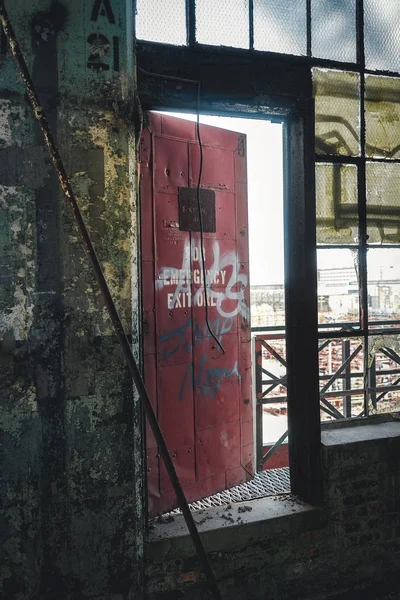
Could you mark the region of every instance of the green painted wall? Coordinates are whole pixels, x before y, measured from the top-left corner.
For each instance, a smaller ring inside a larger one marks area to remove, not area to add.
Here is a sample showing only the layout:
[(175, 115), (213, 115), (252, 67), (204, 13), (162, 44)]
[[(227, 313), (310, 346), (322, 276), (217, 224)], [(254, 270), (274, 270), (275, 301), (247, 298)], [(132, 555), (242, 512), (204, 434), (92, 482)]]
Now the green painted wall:
[[(140, 558), (142, 551), (140, 452), (134, 445), (138, 416), (133, 388), (96, 284), (69, 211), (48, 158), (9, 51), (0, 43), (0, 190), (0, 421), (1, 437), (0, 526), (2, 545), (0, 565), (0, 597), (22, 599), (138, 598), (141, 577)], [(49, 120), (127, 332), (138, 340), (137, 227), (135, 197), (136, 165), (131, 117), (133, 113), (132, 8), (123, 0), (65, 0), (59, 3), (48, 0), (5, 1)]]

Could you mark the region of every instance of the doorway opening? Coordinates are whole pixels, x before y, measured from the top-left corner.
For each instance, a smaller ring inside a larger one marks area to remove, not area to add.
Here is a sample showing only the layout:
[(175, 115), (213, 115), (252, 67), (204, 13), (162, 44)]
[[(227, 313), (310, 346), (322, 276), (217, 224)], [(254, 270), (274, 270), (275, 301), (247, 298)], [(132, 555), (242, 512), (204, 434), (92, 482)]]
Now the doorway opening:
[[(198, 198), (196, 193), (200, 153), (194, 115), (179, 113), (149, 113), (150, 128), (141, 141), (142, 184), (141, 188), (143, 257), (142, 262), (145, 332), (154, 332), (145, 343), (144, 377), (192, 509), (216, 506), (290, 491), (288, 460), (284, 280), (284, 256), (283, 123), (275, 120), (200, 115), (200, 137), (203, 164)], [(151, 434), (147, 432), (149, 515), (161, 514), (176, 508)], [(210, 208), (201, 207), (205, 227), (202, 238), (204, 257), (202, 262), (200, 232), (192, 216), (199, 213), (196, 199)], [(222, 353), (213, 341), (213, 334), (222, 346)], [(214, 193), (207, 199), (204, 190)]]

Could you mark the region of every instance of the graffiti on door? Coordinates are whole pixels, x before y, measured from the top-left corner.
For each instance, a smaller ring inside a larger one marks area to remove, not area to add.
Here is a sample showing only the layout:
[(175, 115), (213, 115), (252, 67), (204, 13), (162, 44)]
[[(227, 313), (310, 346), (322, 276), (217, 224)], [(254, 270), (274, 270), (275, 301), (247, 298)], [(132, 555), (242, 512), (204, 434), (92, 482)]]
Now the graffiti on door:
[[(200, 360), (194, 367), (193, 363), (189, 363), (182, 379), (179, 394), (179, 399), (183, 399), (186, 386), (191, 384), (192, 380), (195, 387), (199, 389), (202, 396), (207, 396), (214, 397), (224, 380), (236, 377), (240, 379), (237, 360), (233, 361), (230, 367), (223, 367), (214, 362), (214, 356), (212, 366), (208, 364), (210, 358), (209, 354), (203, 353)], [(201, 344), (204, 339), (210, 339), (211, 336), (206, 325), (203, 330), (198, 324), (192, 322), (192, 319), (188, 319), (185, 323), (162, 335), (159, 339), (161, 356), (163, 360), (167, 360), (178, 352), (182, 347), (188, 353), (192, 352), (193, 348)], [(225, 318), (218, 318), (210, 324), (212, 330), (221, 344), (223, 344), (223, 336), (231, 331), (233, 326), (234, 321), (233, 317)]]
[[(249, 320), (249, 308), (246, 302), (245, 293), (248, 283), (248, 276), (244, 273), (240, 273), (240, 264), (235, 252), (229, 251), (222, 254), (220, 250), (219, 240), (214, 240), (212, 250), (213, 254), (211, 267), (206, 269), (205, 273), (207, 294), (204, 293), (204, 276), (201, 261), (201, 252), (197, 246), (192, 247), (192, 258), (190, 253), (191, 247), (189, 240), (185, 243), (181, 268), (167, 267), (162, 267), (156, 286), (158, 290), (164, 287), (169, 287), (173, 289), (167, 295), (168, 309), (188, 308), (194, 306), (203, 307), (207, 301), (208, 306), (216, 307), (219, 315), (224, 318), (228, 319), (240, 314), (245, 320)], [(196, 268), (191, 269), (191, 258)]]
[[(210, 327), (220, 343), (224, 345), (224, 336), (233, 331), (235, 319), (239, 314), (244, 320), (249, 321), (249, 309), (246, 299), (246, 289), (248, 285), (248, 275), (240, 272), (240, 265), (235, 251), (222, 251), (218, 240), (213, 241), (211, 247), (211, 257), (205, 255), (205, 280), (207, 293), (204, 292), (204, 276), (200, 247), (187, 239), (183, 249), (182, 261), (179, 267), (161, 266), (155, 289), (164, 291), (168, 311), (205, 306), (206, 300), (209, 307), (214, 307), (214, 312), (217, 316), (211, 320)], [(181, 381), (179, 399), (183, 399), (188, 386), (193, 385), (200, 393), (202, 397), (214, 398), (221, 386), (227, 380), (240, 380), (237, 357), (220, 361), (221, 353), (216, 351), (214, 344), (205, 351), (204, 340), (209, 341), (212, 337), (205, 321), (196, 322), (194, 312), (192, 317), (167, 332), (163, 332), (159, 338), (159, 347), (162, 360), (166, 361), (181, 351), (192, 353), (197, 346), (196, 360), (188, 364)]]
[[(168, 332), (160, 336), (159, 340), (161, 349), (162, 360), (166, 360), (178, 352), (183, 346), (186, 352), (191, 352), (194, 346), (203, 338), (209, 338), (211, 336), (206, 325), (202, 330), (199, 324), (194, 323), (194, 331), (193, 338), (188, 339), (187, 332), (191, 335), (193, 324), (192, 319), (188, 319), (183, 325), (179, 326)], [(224, 335), (232, 330), (234, 320), (233, 317), (225, 318), (218, 317), (215, 321), (210, 324), (212, 330), (221, 344)]]

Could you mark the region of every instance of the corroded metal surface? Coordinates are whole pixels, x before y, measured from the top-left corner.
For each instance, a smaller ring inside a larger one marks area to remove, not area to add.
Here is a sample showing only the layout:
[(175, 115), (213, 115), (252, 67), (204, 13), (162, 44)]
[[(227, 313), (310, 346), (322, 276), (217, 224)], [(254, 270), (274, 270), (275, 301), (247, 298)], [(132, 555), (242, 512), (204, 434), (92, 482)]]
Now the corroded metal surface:
[[(243, 481), (253, 474), (253, 434), (251, 394), (248, 245), (246, 165), (241, 134), (207, 126), (200, 127), (204, 160), (201, 189), (215, 193), (216, 233), (204, 233), (205, 271), (207, 286), (207, 296), (204, 292), (200, 234), (196, 231), (183, 230), (180, 226), (178, 200), (180, 190), (189, 186), (196, 192), (200, 159), (195, 123), (150, 112), (150, 125), (142, 134), (141, 159), (142, 182), (141, 186), (143, 247), (142, 264), (143, 281), (145, 381), (189, 500), (195, 500)], [(157, 444), (150, 432), (147, 438), (149, 514), (158, 514), (176, 506), (176, 499), (161, 463)], [(207, 302), (210, 326), (226, 352), (221, 352), (206, 325), (205, 302)]]

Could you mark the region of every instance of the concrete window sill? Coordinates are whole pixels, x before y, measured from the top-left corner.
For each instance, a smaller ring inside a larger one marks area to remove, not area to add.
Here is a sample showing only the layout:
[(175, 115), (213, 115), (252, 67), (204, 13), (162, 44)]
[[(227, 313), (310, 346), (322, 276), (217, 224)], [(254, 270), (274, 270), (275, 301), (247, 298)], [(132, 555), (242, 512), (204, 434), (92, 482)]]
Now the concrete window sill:
[[(303, 503), (289, 494), (276, 496), (270, 496), (264, 498), (196, 512), (194, 517), (207, 552), (219, 552), (233, 550), (264, 541), (275, 536), (294, 535), (323, 527), (328, 523), (329, 510), (327, 505), (318, 507)], [(363, 444), (375, 440), (382, 440), (400, 437), (400, 420), (392, 415), (384, 415), (375, 417), (338, 422), (331, 426), (324, 428), (321, 434), (323, 455), (336, 447), (348, 447), (352, 444)], [(194, 550), (183, 516), (179, 515), (168, 522), (158, 522), (150, 529), (146, 546), (146, 558), (151, 561), (174, 560), (193, 555)]]
[[(246, 546), (251, 543), (264, 540), (270, 536), (290, 534), (295, 535), (299, 532), (315, 527), (319, 521), (321, 526), (327, 515), (325, 508), (318, 508), (304, 503), (288, 494), (279, 496), (272, 496), (264, 498), (196, 512), (194, 517), (207, 552), (219, 552)], [(172, 560), (186, 557), (193, 554), (193, 546), (183, 516), (179, 515), (174, 517), (174, 521), (165, 523), (156, 523), (149, 532), (146, 551), (147, 559), (151, 561)]]
[(400, 436), (400, 420), (392, 418), (384, 422), (373, 422), (373, 418), (370, 420), (356, 423), (346, 422), (345, 426), (325, 430), (321, 432), (321, 439), (322, 445), (327, 447), (351, 444), (365, 442), (375, 440), (381, 440), (393, 438)]

